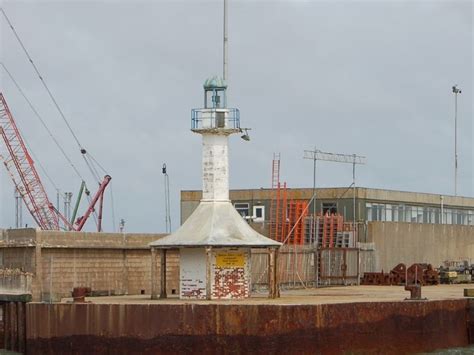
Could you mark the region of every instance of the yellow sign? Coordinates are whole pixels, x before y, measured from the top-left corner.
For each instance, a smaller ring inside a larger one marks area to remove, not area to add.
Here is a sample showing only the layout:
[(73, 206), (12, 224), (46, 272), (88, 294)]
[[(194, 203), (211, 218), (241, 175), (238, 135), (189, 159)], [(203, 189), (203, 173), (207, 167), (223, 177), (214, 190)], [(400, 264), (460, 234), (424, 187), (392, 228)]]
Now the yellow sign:
[(244, 253), (217, 253), (216, 256), (216, 266), (220, 268), (231, 268), (244, 267), (245, 257)]

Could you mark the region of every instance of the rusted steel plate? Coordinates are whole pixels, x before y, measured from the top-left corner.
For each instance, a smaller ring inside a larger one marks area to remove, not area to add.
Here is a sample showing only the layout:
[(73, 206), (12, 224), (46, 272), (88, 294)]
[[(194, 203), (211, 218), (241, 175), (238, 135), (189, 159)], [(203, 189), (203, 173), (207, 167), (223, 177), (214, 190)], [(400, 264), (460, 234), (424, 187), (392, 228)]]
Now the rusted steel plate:
[(27, 354), (83, 353), (144, 354), (177, 353), (283, 353), (299, 354), (304, 353), (343, 354), (349, 351), (367, 354), (399, 354), (426, 351), (442, 348), (466, 346), (468, 342), (467, 320), (468, 300), (455, 300), (416, 302), (382, 302), (315, 305), (161, 304), (142, 305), (120, 304), (27, 304)]

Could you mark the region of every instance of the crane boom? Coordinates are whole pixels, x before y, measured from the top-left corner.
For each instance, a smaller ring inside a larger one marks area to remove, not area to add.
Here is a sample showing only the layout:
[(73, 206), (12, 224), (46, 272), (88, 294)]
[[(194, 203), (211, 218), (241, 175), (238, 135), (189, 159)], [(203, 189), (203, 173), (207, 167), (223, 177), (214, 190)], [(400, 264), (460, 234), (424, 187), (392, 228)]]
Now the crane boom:
[[(2, 93), (0, 91), (0, 136), (4, 141), (6, 148), (5, 152), (0, 151), (0, 158), (3, 162), (17, 190), (20, 194), (31, 215), (38, 225), (43, 230), (59, 230), (62, 228), (68, 230), (81, 231), (92, 212), (94, 212), (96, 203), (100, 200), (100, 220), (102, 220), (102, 205), (105, 189), (112, 178), (108, 175), (105, 176), (96, 194), (89, 205), (87, 210), (84, 216), (79, 218), (76, 223), (70, 222), (55, 208), (48, 198), (46, 191), (36, 170), (33, 159), (31, 157), (22, 138), (11, 112)], [(98, 231), (101, 231), (101, 222), (98, 226)]]
[(58, 230), (60, 218), (54, 209), (52, 204), (49, 200), (43, 185), (28, 151), (17, 127), (2, 93), (0, 93), (0, 134), (7, 148), (5, 154), (0, 156), (14, 183), (16, 188), (21, 195), (29, 211), (35, 220), (42, 229)]
[(92, 212), (94, 212), (96, 203), (100, 200), (99, 215), (98, 232), (101, 232), (102, 210), (103, 196), (106, 188), (112, 178), (107, 174), (100, 185), (98, 190), (92, 200), (84, 216), (78, 218), (74, 226), (75, 231), (80, 231), (89, 217)]

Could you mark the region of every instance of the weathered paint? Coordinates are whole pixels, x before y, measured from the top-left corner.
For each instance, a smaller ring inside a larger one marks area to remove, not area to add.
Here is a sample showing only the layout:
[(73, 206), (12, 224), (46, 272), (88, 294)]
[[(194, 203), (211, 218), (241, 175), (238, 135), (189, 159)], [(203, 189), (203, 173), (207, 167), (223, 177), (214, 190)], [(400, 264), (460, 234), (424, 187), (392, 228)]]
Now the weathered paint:
[[(211, 251), (210, 266), (210, 299), (240, 299), (250, 297), (250, 248), (219, 248)], [(182, 248), (180, 251), (180, 299), (207, 299), (207, 294), (206, 288), (207, 280), (207, 257), (205, 248)]]
[(203, 134), (202, 147), (202, 169), (203, 191), (203, 200), (214, 201), (229, 201), (229, 174), (228, 151), (228, 135), (208, 134)]
[(213, 250), (211, 260), (211, 299), (240, 299), (250, 297), (250, 248), (223, 248)]
[(197, 353), (216, 354), (225, 353), (244, 354), (248, 353), (329, 354), (406, 354), (450, 347), (463, 347), (469, 344), (467, 326), (468, 300), (456, 300), (409, 302), (382, 302), (312, 305), (164, 304), (133, 305), (129, 304), (27, 304), (27, 354), (124, 354)]
[(206, 299), (207, 295), (206, 290), (206, 252), (204, 248), (180, 248), (180, 299)]

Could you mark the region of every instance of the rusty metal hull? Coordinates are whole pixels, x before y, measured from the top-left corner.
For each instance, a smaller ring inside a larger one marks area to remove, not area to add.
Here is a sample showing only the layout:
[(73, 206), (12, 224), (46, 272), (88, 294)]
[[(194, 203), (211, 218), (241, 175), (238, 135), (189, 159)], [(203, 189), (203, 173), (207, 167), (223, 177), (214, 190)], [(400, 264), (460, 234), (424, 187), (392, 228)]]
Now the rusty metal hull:
[(178, 353), (237, 354), (257, 353), (322, 354), (343, 354), (348, 352), (358, 354), (402, 354), (433, 350), (441, 348), (466, 346), (469, 342), (467, 328), (468, 300), (457, 300), (414, 302), (376, 302), (316, 305), (160, 304), (41, 304), (31, 303), (26, 306), (27, 354), (174, 354)]

